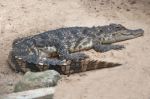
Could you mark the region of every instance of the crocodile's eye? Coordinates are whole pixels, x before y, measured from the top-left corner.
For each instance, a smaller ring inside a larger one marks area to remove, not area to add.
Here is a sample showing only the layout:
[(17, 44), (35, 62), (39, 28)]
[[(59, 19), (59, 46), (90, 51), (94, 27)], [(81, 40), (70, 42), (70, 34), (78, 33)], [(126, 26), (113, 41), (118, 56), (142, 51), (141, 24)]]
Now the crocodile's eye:
[(125, 27), (120, 24), (118, 24), (115, 28), (118, 30), (122, 30), (127, 29)]
[(102, 30), (101, 28), (99, 31), (100, 33), (104, 31)]

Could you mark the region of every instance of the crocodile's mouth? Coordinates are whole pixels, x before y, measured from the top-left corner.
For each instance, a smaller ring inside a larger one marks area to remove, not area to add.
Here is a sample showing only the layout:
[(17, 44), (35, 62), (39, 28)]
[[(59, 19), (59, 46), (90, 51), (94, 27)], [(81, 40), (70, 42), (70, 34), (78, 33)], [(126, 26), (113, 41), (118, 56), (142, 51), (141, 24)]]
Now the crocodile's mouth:
[(127, 30), (127, 32), (125, 33), (121, 33), (127, 36), (133, 36), (134, 38), (139, 37), (144, 35), (144, 30), (140, 29), (136, 29), (138, 30)]
[(120, 35), (115, 37), (116, 43), (118, 41), (122, 41), (136, 38), (144, 35), (144, 30), (140, 29), (136, 29), (138, 30), (127, 30), (121, 33), (120, 34)]
[(108, 44), (118, 42), (127, 40), (136, 38), (144, 35), (144, 30), (140, 29), (135, 29), (137, 30), (123, 30), (115, 32), (110, 35), (109, 33), (108, 36), (105, 37), (103, 42), (101, 43), (106, 44)]

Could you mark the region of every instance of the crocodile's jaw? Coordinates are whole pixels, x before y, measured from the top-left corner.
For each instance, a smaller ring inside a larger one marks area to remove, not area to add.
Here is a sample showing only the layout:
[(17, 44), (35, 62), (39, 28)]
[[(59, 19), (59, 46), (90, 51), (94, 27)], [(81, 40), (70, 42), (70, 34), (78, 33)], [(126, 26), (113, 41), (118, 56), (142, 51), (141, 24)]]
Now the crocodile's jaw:
[(136, 38), (144, 35), (144, 30), (140, 29), (135, 29), (137, 30), (122, 30), (106, 35), (106, 36), (102, 41), (103, 44), (108, 44), (118, 42), (127, 40)]

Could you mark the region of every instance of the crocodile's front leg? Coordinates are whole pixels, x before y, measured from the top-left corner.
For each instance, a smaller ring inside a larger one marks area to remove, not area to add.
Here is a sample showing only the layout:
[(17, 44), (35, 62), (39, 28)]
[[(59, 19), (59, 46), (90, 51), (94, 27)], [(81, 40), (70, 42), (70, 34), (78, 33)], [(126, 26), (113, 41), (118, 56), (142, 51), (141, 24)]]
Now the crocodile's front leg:
[(121, 50), (126, 47), (123, 46), (125, 45), (114, 45), (108, 44), (104, 45), (100, 44), (96, 45), (96, 43), (93, 47), (94, 50), (98, 52), (105, 52), (111, 50)]
[(57, 39), (54, 39), (49, 42), (50, 46), (55, 46), (57, 50), (57, 52), (59, 56), (60, 60), (67, 60), (78, 61), (84, 59), (88, 57), (87, 55), (81, 52), (79, 53), (70, 54), (68, 49), (66, 47), (64, 43)]

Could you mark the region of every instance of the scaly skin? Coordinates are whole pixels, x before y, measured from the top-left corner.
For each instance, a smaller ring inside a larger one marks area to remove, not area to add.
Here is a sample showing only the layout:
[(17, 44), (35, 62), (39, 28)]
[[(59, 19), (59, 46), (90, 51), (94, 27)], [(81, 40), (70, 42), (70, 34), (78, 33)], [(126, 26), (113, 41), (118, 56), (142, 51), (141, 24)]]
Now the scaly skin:
[(24, 72), (27, 71), (23, 69), (22, 64), (23, 63), (25, 64), (23, 68), (29, 68), (36, 71), (39, 70), (39, 66), (44, 66), (49, 67), (53, 65), (54, 66), (59, 66), (64, 65), (68, 61), (76, 62), (77, 63), (81, 61), (88, 57), (88, 56), (81, 52), (80, 53), (76, 53), (83, 50), (93, 49), (99, 52), (103, 52), (108, 51), (112, 49), (117, 50), (124, 48), (124, 46), (122, 45), (112, 45), (112, 43), (118, 42), (131, 39), (138, 37), (143, 36), (144, 32), (142, 29), (132, 30), (127, 29), (123, 26), (119, 24), (110, 24), (110, 25), (94, 27), (91, 28), (87, 27), (76, 27), (62, 28), (45, 32), (37, 35), (22, 38), (14, 40), (13, 44), (12, 45), (12, 51), (10, 51), (8, 62), (12, 68), (16, 70), (16, 71), (20, 71)]

